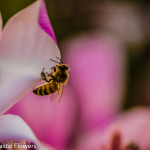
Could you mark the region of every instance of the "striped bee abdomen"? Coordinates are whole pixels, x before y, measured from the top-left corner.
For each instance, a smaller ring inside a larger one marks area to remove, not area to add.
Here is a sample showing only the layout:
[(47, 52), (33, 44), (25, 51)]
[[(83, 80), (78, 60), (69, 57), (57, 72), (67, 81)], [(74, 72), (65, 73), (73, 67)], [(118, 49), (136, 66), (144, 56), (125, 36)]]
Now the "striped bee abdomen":
[(41, 85), (37, 87), (34, 89), (33, 88), (33, 93), (37, 94), (35, 95), (43, 96), (48, 95), (54, 93), (58, 90), (58, 85), (53, 83), (48, 83)]

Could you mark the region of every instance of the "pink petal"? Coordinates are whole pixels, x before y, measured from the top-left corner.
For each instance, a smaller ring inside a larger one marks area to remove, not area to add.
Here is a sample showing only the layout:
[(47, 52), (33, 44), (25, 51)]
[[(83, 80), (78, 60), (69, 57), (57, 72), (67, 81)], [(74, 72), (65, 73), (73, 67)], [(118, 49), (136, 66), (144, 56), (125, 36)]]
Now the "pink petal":
[(116, 40), (106, 35), (99, 35), (95, 33), (89, 33), (82, 36), (78, 36), (78, 37), (69, 41), (64, 44), (64, 51), (66, 51), (66, 61), (70, 66), (71, 69), (70, 74), (70, 81), (74, 88), (78, 97), (78, 101), (80, 105), (80, 122), (82, 126), (82, 130), (86, 131), (102, 124), (102, 122), (108, 123), (112, 118), (116, 112), (120, 109), (122, 96), (123, 92), (124, 72), (124, 57), (123, 48), (121, 44)]
[(113, 122), (112, 123), (109, 127), (102, 130), (100, 129), (101, 130), (98, 129), (88, 134), (87, 134), (78, 140), (76, 150), (83, 150), (81, 149), (91, 150), (95, 148), (98, 148), (103, 150), (102, 147), (106, 146), (108, 147), (111, 142), (113, 136), (115, 132), (116, 132), (120, 133), (121, 137), (122, 143), (121, 147), (125, 147), (132, 143), (133, 143), (138, 146), (140, 150), (149, 150), (150, 148), (150, 109), (148, 108), (137, 108), (135, 109), (128, 111), (130, 112), (124, 113), (119, 115), (117, 120)]
[(17, 114), (18, 115), (22, 117), (30, 126), (40, 140), (54, 146), (59, 149), (66, 148), (70, 142), (71, 138), (73, 132), (76, 127), (76, 113), (77, 111), (76, 106), (76, 102), (74, 98), (75, 97), (70, 86), (66, 84), (64, 91), (61, 101), (58, 107), (57, 106), (57, 101), (50, 102), (50, 96), (46, 96), (42, 97), (38, 96), (35, 95), (31, 92), (25, 95), (25, 97), (10, 109), (7, 113)]
[(39, 12), (41, 7), (42, 1), (37, 1), (31, 5), (18, 13), (11, 18), (6, 25), (1, 36), (0, 43), (0, 70), (1, 68), (0, 77), (0, 89), (1, 93), (0, 100), (1, 105), (0, 106), (0, 113), (2, 113), (9, 109), (13, 105), (28, 91), (38, 82), (40, 81), (40, 74), (43, 67), (46, 67), (46, 71), (50, 72), (49, 68), (57, 64), (49, 60), (50, 58), (54, 59), (58, 56), (60, 59), (60, 52), (56, 44), (41, 28), (38, 23), (39, 16)]
[(49, 36), (53, 39), (55, 43), (57, 43), (56, 40), (53, 29), (52, 28), (51, 23), (50, 23), (46, 9), (45, 2), (44, 0), (40, 0), (42, 1), (39, 17), (39, 23), (42, 29), (48, 34), (49, 34)]
[(121, 132), (125, 143), (129, 143), (131, 141), (135, 143), (139, 146), (141, 150), (149, 150), (150, 148), (150, 114), (150, 109), (148, 108), (136, 108), (124, 114), (119, 116), (118, 121), (115, 121), (117, 122), (113, 124), (111, 128), (114, 130), (116, 127)]
[[(35, 136), (31, 129), (29, 127), (20, 117), (12, 115), (4, 115), (0, 117), (0, 139), (1, 143), (3, 141), (13, 141), (11, 140), (15, 141), (24, 140), (29, 141), (33, 143), (37, 146), (39, 150), (45, 150), (49, 149), (46, 147), (45, 148), (43, 147), (42, 146), (38, 140)], [(52, 150), (52, 148), (48, 148), (50, 149), (48, 150)]]

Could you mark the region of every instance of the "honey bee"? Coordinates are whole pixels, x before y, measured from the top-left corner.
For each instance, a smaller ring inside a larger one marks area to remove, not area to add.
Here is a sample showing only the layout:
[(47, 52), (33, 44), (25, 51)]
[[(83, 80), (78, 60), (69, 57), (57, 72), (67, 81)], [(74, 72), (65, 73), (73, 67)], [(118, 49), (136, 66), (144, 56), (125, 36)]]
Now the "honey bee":
[[(63, 63), (63, 61), (57, 57), (55, 57), (61, 61), (59, 62), (58, 62), (54, 60), (50, 59), (50, 60), (55, 62), (59, 64), (51, 68), (52, 72), (51, 74), (50, 72), (50, 74), (46, 72), (45, 74), (44, 69), (45, 69), (44, 67), (41, 73), (41, 79), (45, 81), (46, 81), (46, 83), (38, 86), (35, 88), (33, 88), (33, 93), (37, 94), (35, 95), (44, 96), (52, 94), (51, 95), (51, 99), (49, 100), (55, 100), (53, 99), (59, 98), (58, 103), (58, 105), (60, 101), (63, 93), (64, 87), (66, 84), (69, 78), (69, 76), (68, 72), (70, 69), (69, 70), (69, 65)], [(49, 78), (49, 79), (47, 78), (48, 76)]]

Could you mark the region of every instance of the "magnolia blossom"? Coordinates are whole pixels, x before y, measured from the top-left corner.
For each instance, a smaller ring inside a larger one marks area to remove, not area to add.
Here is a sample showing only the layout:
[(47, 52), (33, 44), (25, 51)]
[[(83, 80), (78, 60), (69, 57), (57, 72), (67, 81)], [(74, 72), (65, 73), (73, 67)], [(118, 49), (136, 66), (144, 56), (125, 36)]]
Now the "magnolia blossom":
[(60, 52), (57, 46), (54, 34), (46, 13), (45, 5), (43, 0), (39, 0), (33, 4), (16, 14), (11, 18), (7, 22), (2, 31), (2, 20), (0, 24), (1, 29), (0, 40), (0, 70), (1, 68), (0, 77), (0, 112), (1, 114), (7, 110), (13, 105), (28, 91), (37, 83), (40, 81), (40, 73), (45, 66), (47, 72), (50, 72), (50, 68), (56, 64), (48, 59), (56, 59), (56, 57), (60, 57)]
[[(0, 112), (1, 114), (8, 110), (12, 106), (36, 84), (41, 80), (40, 77), (41, 70), (45, 67), (48, 72), (53, 65), (54, 67), (54, 62), (49, 61), (50, 58), (55, 60), (56, 56), (60, 58), (60, 52), (57, 46), (55, 36), (48, 18), (46, 11), (45, 5), (43, 0), (39, 0), (34, 3), (28, 7), (16, 14), (11, 18), (7, 22), (2, 31), (2, 19), (0, 15), (0, 80)], [(41, 144), (32, 131), (28, 126), (20, 117), (12, 115), (5, 115), (0, 117), (0, 148), (17, 149), (29, 149), (50, 150), (53, 149), (45, 145)], [(32, 109), (32, 106), (29, 107)]]

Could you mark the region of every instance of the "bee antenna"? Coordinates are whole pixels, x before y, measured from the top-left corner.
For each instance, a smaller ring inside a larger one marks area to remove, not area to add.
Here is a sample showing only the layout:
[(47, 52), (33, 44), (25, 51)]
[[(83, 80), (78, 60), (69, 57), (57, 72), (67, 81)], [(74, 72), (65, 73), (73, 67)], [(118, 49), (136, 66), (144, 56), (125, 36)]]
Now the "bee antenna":
[(48, 59), (50, 60), (59, 64), (60, 64), (60, 63), (52, 59)]
[(61, 64), (63, 64), (63, 60), (57, 57), (55, 57), (61, 61)]

